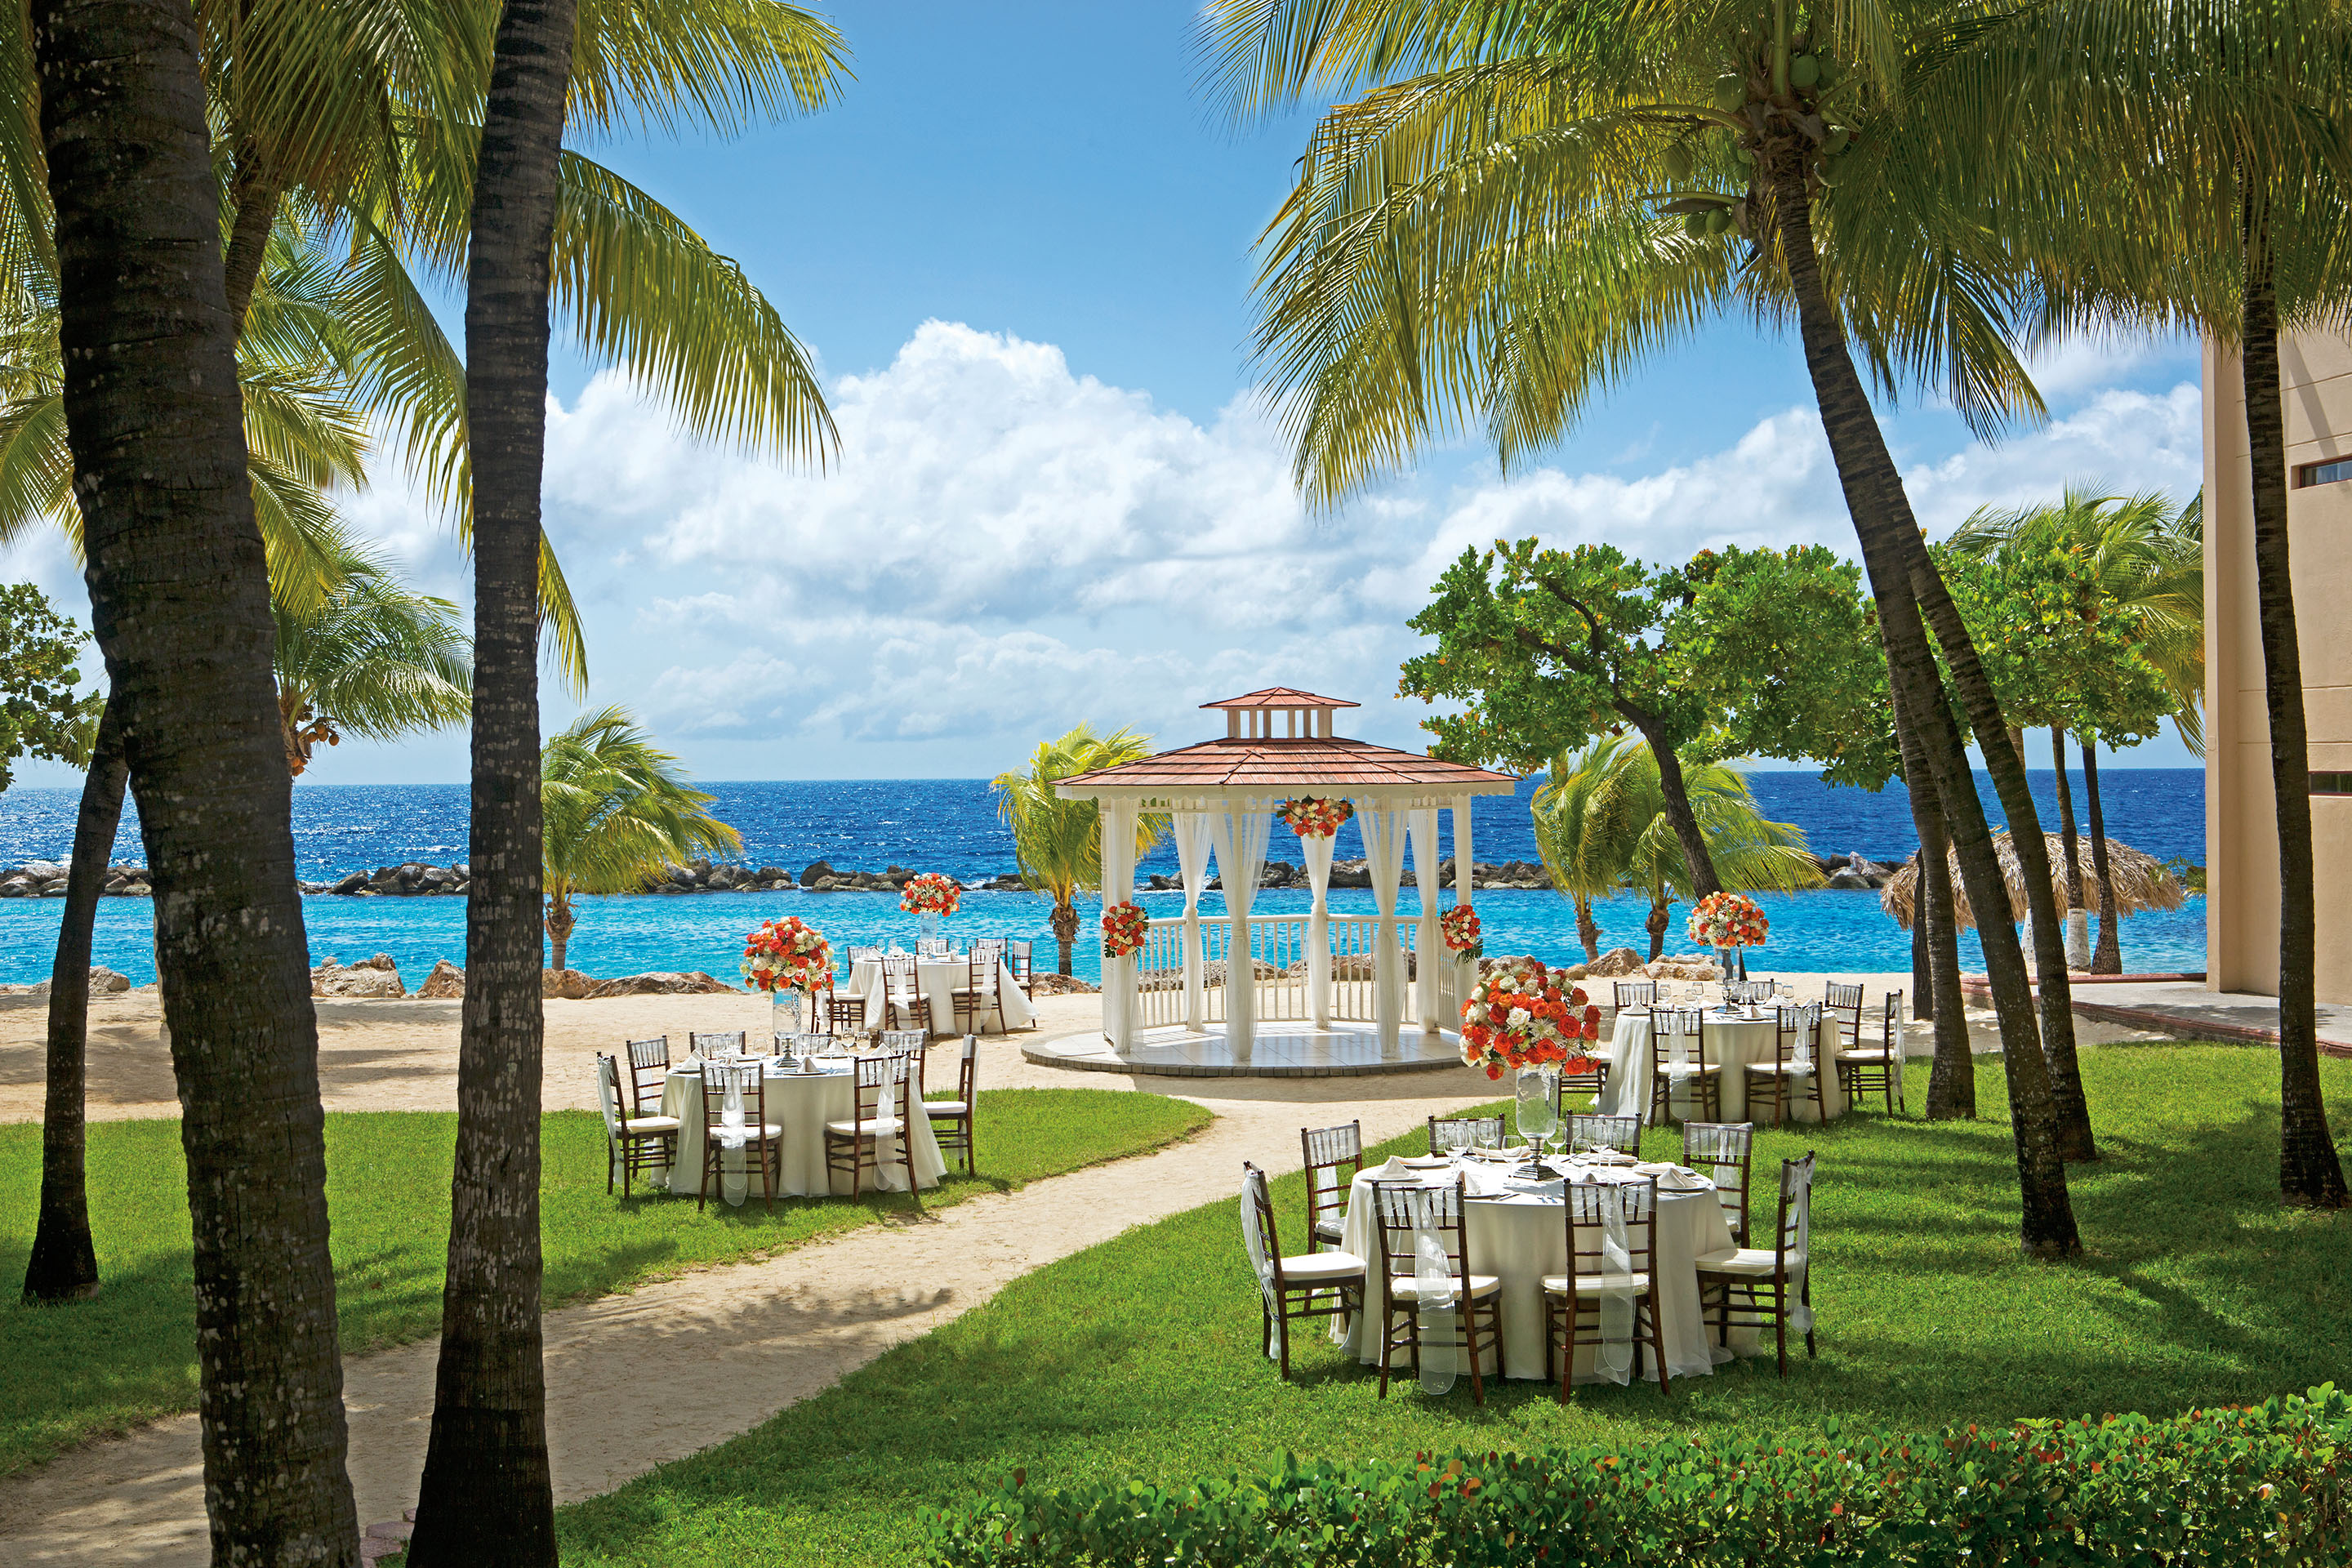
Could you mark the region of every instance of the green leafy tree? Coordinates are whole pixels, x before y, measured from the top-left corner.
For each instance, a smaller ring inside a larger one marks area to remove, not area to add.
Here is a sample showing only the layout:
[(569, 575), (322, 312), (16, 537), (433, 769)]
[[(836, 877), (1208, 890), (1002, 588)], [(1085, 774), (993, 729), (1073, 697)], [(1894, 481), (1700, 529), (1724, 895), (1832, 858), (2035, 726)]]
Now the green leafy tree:
[[(991, 783), (1000, 817), (1013, 834), (1017, 865), (1027, 886), (1052, 898), (1051, 927), (1059, 947), (1059, 973), (1070, 975), (1080, 920), (1074, 901), (1078, 893), (1100, 889), (1102, 873), (1101, 824), (1097, 802), (1062, 799), (1055, 792), (1055, 784), (1077, 774), (1137, 761), (1150, 754), (1150, 738), (1124, 728), (1105, 736), (1083, 721), (1057, 739), (1038, 742), (1026, 771), (1003, 772)], [(1134, 853), (1139, 861), (1170, 827), (1166, 815), (1140, 813), (1136, 822)]]
[(80, 628), (63, 616), (34, 584), (0, 584), (0, 792), (13, 783), (13, 763), (26, 755), (82, 767), (88, 763), (100, 700), (79, 693), (79, 661), (86, 638)]
[(1681, 679), (1685, 665), (1664, 634), (1684, 584), (1679, 573), (1655, 573), (1607, 544), (1546, 549), (1532, 538), (1464, 553), (1433, 585), (1432, 604), (1411, 619), (1411, 628), (1437, 639), (1435, 647), (1404, 661), (1402, 694), (1463, 704), (1461, 711), (1425, 719), (1439, 755), (1477, 764), (1499, 760), (1525, 773), (1600, 735), (1629, 726), (1640, 733), (1658, 761), (1666, 815), (1685, 863), (1685, 879), (1704, 894), (1720, 886), (1684, 778), (1684, 757), (1709, 733), (1716, 712), (1705, 696)]
[(1570, 900), (1575, 910), (1579, 940), (1589, 963), (1600, 956), (1601, 933), (1592, 906), (1625, 887), (1636, 841), (1649, 822), (1628, 789), (1627, 752), (1639, 744), (1633, 736), (1617, 735), (1596, 738), (1580, 753), (1556, 757), (1530, 803), (1539, 853), (1555, 890)]
[(740, 834), (704, 809), (716, 797), (689, 786), (674, 756), (660, 750), (624, 708), (609, 707), (583, 715), (543, 744), (541, 764), (544, 847), (545, 928), (551, 949), (550, 968), (565, 969), (568, 941), (576, 924), (576, 896), (635, 891), (668, 865), (688, 861), (702, 854), (740, 849)]
[(280, 726), (289, 772), (297, 777), (306, 770), (317, 743), (338, 744), (342, 733), (383, 741), (464, 723), (470, 711), (471, 673), (468, 648), (454, 603), (409, 590), (373, 552), (352, 545), (345, 550), (343, 580), (314, 604), (274, 604), (276, 632), (273, 658)]

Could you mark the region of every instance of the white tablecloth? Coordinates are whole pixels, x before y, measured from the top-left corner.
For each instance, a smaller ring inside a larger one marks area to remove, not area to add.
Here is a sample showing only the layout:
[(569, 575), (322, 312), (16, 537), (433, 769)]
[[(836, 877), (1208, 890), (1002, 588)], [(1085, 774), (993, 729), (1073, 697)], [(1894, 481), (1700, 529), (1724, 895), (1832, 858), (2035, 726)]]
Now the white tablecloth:
[[(1545, 1374), (1546, 1309), (1541, 1279), (1568, 1270), (1569, 1252), (1562, 1197), (1516, 1194), (1491, 1198), (1471, 1198), (1465, 1205), (1469, 1269), (1501, 1278), (1502, 1373), (1510, 1378), (1542, 1379)], [(1712, 1185), (1694, 1192), (1659, 1191), (1654, 1286), (1668, 1371), (1675, 1377), (1706, 1375), (1733, 1352), (1717, 1349), (1701, 1311), (1695, 1259), (1699, 1254), (1731, 1247), (1734, 1238)], [(1341, 1342), (1364, 1363), (1378, 1365), (1386, 1283), (1372, 1184), (1378, 1168), (1358, 1174), (1351, 1187), (1341, 1247), (1369, 1262), (1368, 1310), (1359, 1315)], [(1601, 1382), (1591, 1366), (1595, 1346), (1580, 1345), (1573, 1382)], [(1734, 1330), (1732, 1351), (1752, 1349), (1754, 1332)], [(1655, 1358), (1644, 1351), (1644, 1376), (1656, 1381)], [(1391, 1378), (1411, 1378), (1410, 1370), (1392, 1362)], [(1451, 1181), (1452, 1173), (1442, 1170), (1424, 1173), (1430, 1179)], [(1599, 1245), (1596, 1237), (1580, 1237), (1588, 1247)]]
[[(849, 1191), (849, 1176), (836, 1172), (828, 1183), (824, 1136), (826, 1121), (848, 1121), (853, 1113), (853, 1076), (847, 1069), (805, 1074), (796, 1071), (762, 1073), (766, 1120), (782, 1129), (782, 1194), (795, 1195)], [(675, 1065), (666, 1078), (662, 1113), (680, 1119), (677, 1162), (667, 1177), (671, 1193), (694, 1197), (700, 1189), (704, 1159), (703, 1100), (699, 1063)], [(936, 1187), (946, 1169), (928, 1117), (918, 1112), (913, 1129), (912, 1155), (919, 1187)], [(740, 1205), (751, 1187), (740, 1150), (728, 1154), (719, 1187), (729, 1204)], [(880, 1184), (887, 1190), (906, 1190), (895, 1135), (879, 1139)]]
[[(1710, 1014), (1706, 1031), (1708, 1064), (1721, 1067), (1717, 1120), (1727, 1122), (1746, 1121), (1749, 1076), (1745, 1069), (1750, 1062), (1771, 1063), (1777, 1048), (1777, 1025), (1769, 1013), (1761, 1020), (1727, 1020)], [(1608, 1114), (1648, 1117), (1652, 1098), (1651, 1013), (1626, 1009), (1617, 1015), (1608, 1054), (1610, 1071), (1599, 1109)], [(1815, 1063), (1822, 1075), (1824, 1105), (1832, 1119), (1843, 1114), (1847, 1103), (1833, 1062), (1841, 1039), (1835, 1017), (1822, 1017), (1814, 1042)], [(1791, 1117), (1817, 1121), (1810, 1083), (1800, 1079), (1791, 1097)], [(1682, 1095), (1676, 1097), (1675, 1116), (1685, 1116)], [(1696, 1040), (1690, 1047), (1690, 1060), (1697, 1060)]]
[[(958, 1033), (952, 992), (969, 984), (970, 965), (966, 957), (918, 960), (917, 975), (919, 991), (929, 1001), (933, 1031), (940, 1034)], [(981, 1015), (981, 1033), (1001, 1032), (1029, 1027), (1034, 1016), (1007, 962), (999, 963), (996, 986), (997, 1006)], [(866, 1028), (886, 1028), (885, 986), (881, 964), (875, 959), (862, 959), (853, 967), (845, 993), (865, 998)]]

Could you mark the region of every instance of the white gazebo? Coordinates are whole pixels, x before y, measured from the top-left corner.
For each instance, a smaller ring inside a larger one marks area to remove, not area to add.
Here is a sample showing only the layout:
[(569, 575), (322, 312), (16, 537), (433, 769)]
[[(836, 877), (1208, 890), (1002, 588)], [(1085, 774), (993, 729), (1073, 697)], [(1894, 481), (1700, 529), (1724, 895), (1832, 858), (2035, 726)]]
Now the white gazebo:
[[(1040, 1055), (1066, 1066), (1179, 1073), (1300, 1073), (1392, 1070), (1459, 1061), (1450, 1033), (1459, 1019), (1456, 971), (1439, 937), (1440, 812), (1454, 813), (1455, 902), (1471, 905), (1472, 797), (1514, 792), (1512, 776), (1334, 735), (1334, 712), (1355, 702), (1279, 687), (1202, 705), (1225, 713), (1224, 736), (1143, 760), (1075, 776), (1055, 786), (1064, 798), (1097, 800), (1102, 815), (1104, 906), (1133, 899), (1135, 821), (1140, 812), (1170, 813), (1182, 883), (1182, 913), (1152, 919), (1140, 952), (1103, 962), (1103, 1037)], [(1349, 800), (1364, 843), (1375, 915), (1333, 915), (1327, 907), (1334, 840), (1299, 838), (1312, 898), (1308, 912), (1263, 915), (1251, 912), (1272, 837), (1291, 832), (1275, 815), (1283, 802), (1308, 797)], [(1228, 914), (1204, 918), (1198, 909), (1213, 855)], [(1408, 850), (1415, 871), (1418, 918), (1401, 917), (1398, 898)], [(1418, 963), (1408, 995), (1408, 952), (1440, 960)]]

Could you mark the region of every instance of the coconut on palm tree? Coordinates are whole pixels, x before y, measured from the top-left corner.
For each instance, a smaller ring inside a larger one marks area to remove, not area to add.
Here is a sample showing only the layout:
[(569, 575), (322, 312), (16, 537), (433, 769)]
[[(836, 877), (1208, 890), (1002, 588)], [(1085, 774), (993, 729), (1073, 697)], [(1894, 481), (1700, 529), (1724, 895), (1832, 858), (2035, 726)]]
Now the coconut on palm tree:
[(674, 756), (659, 749), (626, 710), (614, 705), (583, 716), (545, 742), (541, 755), (546, 931), (551, 969), (566, 968), (568, 942), (576, 923), (576, 896), (635, 891), (668, 865), (740, 847), (740, 834), (705, 809), (715, 797), (688, 784)]
[[(1059, 947), (1059, 974), (1070, 976), (1080, 922), (1075, 900), (1080, 892), (1099, 889), (1102, 874), (1101, 823), (1097, 802), (1091, 799), (1066, 800), (1055, 795), (1054, 784), (1076, 774), (1133, 762), (1150, 754), (1150, 738), (1124, 728), (1104, 736), (1083, 721), (1057, 739), (1038, 742), (1026, 770), (1002, 773), (992, 782), (1000, 816), (1013, 834), (1017, 866), (1027, 886), (1052, 898), (1051, 929)], [(1169, 828), (1169, 818), (1163, 814), (1138, 814), (1133, 854), (1139, 861)]]
[[(1556, 759), (1551, 778), (1537, 793), (1532, 811), (1539, 853), (1557, 888), (1578, 902), (1580, 936), (1594, 892), (1628, 889), (1648, 896), (1649, 960), (1663, 956), (1674, 901), (1696, 891), (1666, 806), (1658, 763), (1646, 744), (1633, 736), (1599, 740), (1580, 754)], [(1795, 891), (1822, 885), (1823, 879), (1800, 827), (1764, 819), (1741, 773), (1723, 762), (1685, 763), (1691, 805), (1724, 891)], [(1587, 942), (1588, 957), (1597, 955), (1597, 932)]]

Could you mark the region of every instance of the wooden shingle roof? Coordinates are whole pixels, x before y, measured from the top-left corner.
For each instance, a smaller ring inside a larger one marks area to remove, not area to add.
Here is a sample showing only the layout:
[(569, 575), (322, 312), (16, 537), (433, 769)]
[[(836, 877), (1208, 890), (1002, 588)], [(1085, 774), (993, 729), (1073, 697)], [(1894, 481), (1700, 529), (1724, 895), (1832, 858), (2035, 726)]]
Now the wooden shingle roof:
[(1511, 775), (1346, 738), (1237, 738), (1217, 739), (1114, 767), (1075, 775), (1057, 784), (1056, 794), (1064, 797), (1202, 798), (1218, 796), (1283, 798), (1304, 795), (1451, 797), (1462, 795), (1510, 794), (1518, 782)]
[(1201, 704), (1203, 710), (1297, 709), (1333, 709), (1360, 707), (1355, 701), (1316, 695), (1293, 689), (1277, 687), (1252, 692), (1234, 698)]

